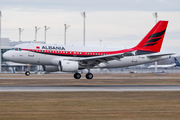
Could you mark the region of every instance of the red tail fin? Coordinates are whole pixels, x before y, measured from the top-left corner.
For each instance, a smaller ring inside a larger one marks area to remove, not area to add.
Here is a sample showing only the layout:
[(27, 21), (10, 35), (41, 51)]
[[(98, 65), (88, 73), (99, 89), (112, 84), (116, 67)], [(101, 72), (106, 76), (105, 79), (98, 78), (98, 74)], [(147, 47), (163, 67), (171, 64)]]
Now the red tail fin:
[(132, 49), (145, 51), (156, 52), (160, 52), (160, 51), (164, 37), (168, 22), (169, 21), (159, 21), (150, 31), (141, 41), (137, 46)]

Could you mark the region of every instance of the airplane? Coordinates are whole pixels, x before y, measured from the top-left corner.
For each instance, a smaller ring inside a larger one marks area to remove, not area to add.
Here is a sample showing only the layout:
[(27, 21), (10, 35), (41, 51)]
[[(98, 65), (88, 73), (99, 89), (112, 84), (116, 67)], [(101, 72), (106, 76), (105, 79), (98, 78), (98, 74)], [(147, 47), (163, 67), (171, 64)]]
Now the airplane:
[(174, 59), (176, 65), (173, 67), (180, 67), (180, 63), (175, 56)]
[[(180, 66), (180, 64), (178, 60), (176, 60), (178, 59), (174, 57), (174, 59), (175, 63), (171, 64), (163, 65), (157, 65), (157, 68), (165, 68), (165, 69), (174, 67), (179, 66)], [(155, 65), (151, 65), (149, 66), (147, 67), (149, 68), (155, 68)]]
[[(81, 46), (82, 47), (72, 46), (61, 45), (43, 44), (32, 43), (20, 44), (3, 54), (3, 57), (7, 60), (15, 62), (29, 64), (42, 65), (44, 71), (51, 72), (61, 71), (64, 72), (74, 72), (74, 79), (81, 79), (81, 74), (77, 70), (87, 69), (88, 71), (86, 75), (85, 75), (87, 79), (93, 79), (93, 74), (89, 70), (96, 68), (118, 68), (131, 66), (143, 64), (157, 61), (165, 59), (170, 58), (173, 53), (159, 54), (164, 37), (168, 22), (169, 21), (159, 21), (148, 33), (136, 46), (128, 49), (119, 50), (119, 49), (98, 48)], [(26, 70), (25, 75), (29, 76), (31, 72)]]

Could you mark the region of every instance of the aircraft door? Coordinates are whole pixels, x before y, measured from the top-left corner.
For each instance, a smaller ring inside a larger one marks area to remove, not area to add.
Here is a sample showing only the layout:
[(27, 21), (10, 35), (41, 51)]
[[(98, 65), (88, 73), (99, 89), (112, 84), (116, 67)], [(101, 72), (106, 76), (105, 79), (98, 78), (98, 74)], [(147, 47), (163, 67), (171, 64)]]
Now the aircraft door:
[(132, 62), (137, 62), (137, 56), (135, 55), (133, 56), (132, 57)]
[(138, 52), (134, 51), (132, 53), (132, 62), (137, 62), (137, 53)]
[(34, 52), (31, 51), (35, 48), (34, 47), (33, 45), (29, 45), (28, 48), (29, 52), (28, 50), (28, 56), (30, 57), (34, 57)]

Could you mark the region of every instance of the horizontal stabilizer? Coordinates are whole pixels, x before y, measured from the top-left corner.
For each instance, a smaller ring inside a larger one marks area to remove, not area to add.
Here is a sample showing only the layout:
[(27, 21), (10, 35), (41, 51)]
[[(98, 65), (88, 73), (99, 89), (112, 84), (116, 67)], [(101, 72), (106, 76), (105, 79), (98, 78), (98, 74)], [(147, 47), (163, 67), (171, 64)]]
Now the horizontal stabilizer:
[(174, 53), (168, 53), (166, 54), (154, 54), (146, 56), (153, 59), (154, 58), (155, 58), (163, 56), (172, 55), (176, 54)]

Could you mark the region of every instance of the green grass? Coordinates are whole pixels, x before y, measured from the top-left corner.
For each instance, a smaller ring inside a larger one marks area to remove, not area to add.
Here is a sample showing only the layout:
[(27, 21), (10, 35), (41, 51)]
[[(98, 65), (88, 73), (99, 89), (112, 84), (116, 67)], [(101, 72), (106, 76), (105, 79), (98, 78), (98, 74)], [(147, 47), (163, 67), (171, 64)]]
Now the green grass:
[(76, 120), (76, 119), (80, 120), (84, 119), (91, 120), (142, 120), (178, 120), (180, 117), (180, 92), (0, 92), (0, 120), (19, 120), (23, 119), (30, 120), (62, 120), (66, 119), (71, 120)]

